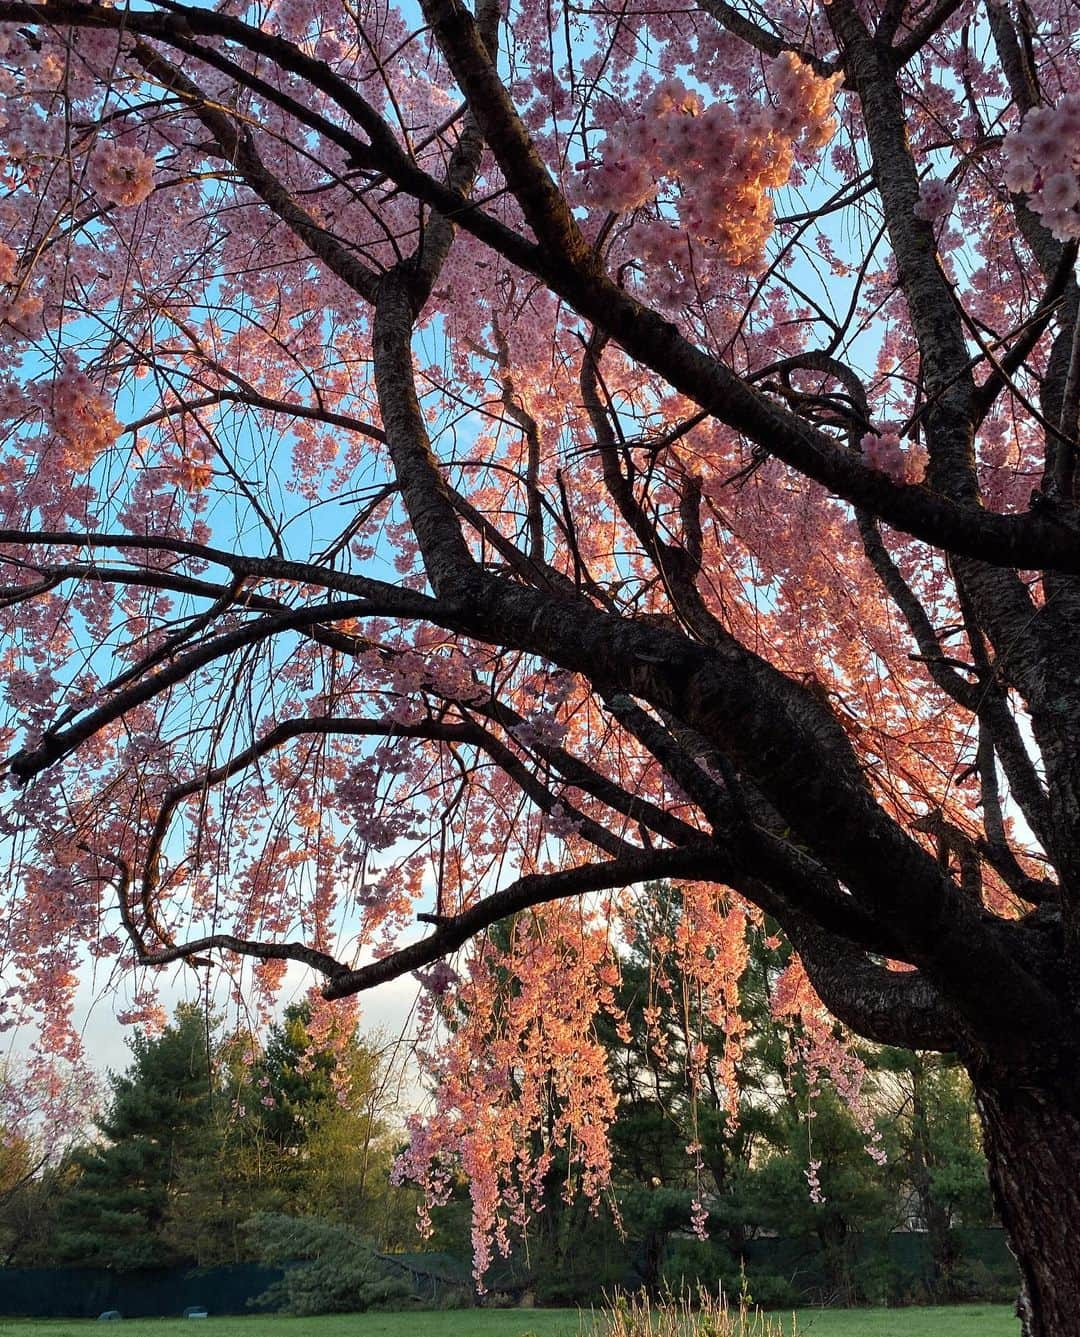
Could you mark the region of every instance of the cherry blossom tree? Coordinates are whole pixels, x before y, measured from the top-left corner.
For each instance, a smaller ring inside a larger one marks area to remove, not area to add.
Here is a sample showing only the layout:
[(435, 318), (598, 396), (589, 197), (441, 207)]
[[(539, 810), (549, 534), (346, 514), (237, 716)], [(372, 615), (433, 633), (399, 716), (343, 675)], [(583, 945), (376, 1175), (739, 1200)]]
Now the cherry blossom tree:
[(603, 1189), (613, 1092), (592, 1023), (614, 1005), (620, 953), (648, 878), (678, 881), (685, 905), (676, 950), (702, 1018), (729, 1019), (733, 1065), (747, 925), (777, 925), (799, 954), (776, 985), (776, 1015), (801, 1017), (808, 1061), (836, 1069), (857, 1103), (858, 1073), (829, 1018), (874, 1041), (958, 1052), (976, 1087), (997, 1203), (1022, 1267), (1027, 1333), (1080, 1334), (1080, 520), (1078, 514), (1080, 91), (1076, 0), (652, 0), (646, 4), (345, 0), (221, 0), (212, 6), (0, 0), (4, 194), (0, 200), (3, 644), (10, 912), (3, 939), (8, 1021), (38, 1014), (59, 1045), (79, 967), (115, 959), (138, 970), (130, 1017), (152, 1012), (155, 968), (220, 959), (243, 986), (269, 991), (291, 961), (311, 967), (330, 1001), (416, 971), (429, 1018), (456, 1021), (432, 1059), (441, 1107), (407, 1157), (437, 1200), (458, 1157), (471, 1176), (478, 1257), (530, 1218), (554, 1151), (571, 1155), (589, 1192)]

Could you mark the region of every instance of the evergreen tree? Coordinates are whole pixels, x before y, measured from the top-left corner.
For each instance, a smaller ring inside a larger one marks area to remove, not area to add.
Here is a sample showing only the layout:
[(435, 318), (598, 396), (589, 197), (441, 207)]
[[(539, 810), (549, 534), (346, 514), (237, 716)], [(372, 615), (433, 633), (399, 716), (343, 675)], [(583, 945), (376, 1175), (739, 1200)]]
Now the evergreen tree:
[(257, 1212), (306, 1216), (358, 1226), (382, 1244), (399, 1242), (413, 1225), (400, 1218), (411, 1214), (412, 1202), (400, 1203), (388, 1185), (393, 1149), (389, 1117), (396, 1102), (395, 1077), (377, 1043), (362, 1037), (352, 1017), (333, 1018), (327, 1033), (314, 1036), (311, 1003), (291, 1004), (269, 1031), (265, 1047), (252, 1063), (243, 1063), (238, 1053), (231, 1058), (232, 1116), (225, 1131), (225, 1171), (232, 1193), (247, 1209), (236, 1214), (238, 1222)]
[(888, 1115), (890, 1130), (890, 1157), (908, 1194), (908, 1214), (913, 1223), (927, 1232), (932, 1262), (931, 1296), (939, 1300), (964, 1299), (966, 1282), (955, 1231), (957, 1226), (982, 1226), (994, 1223), (994, 1212), (970, 1084), (959, 1064), (940, 1056), (893, 1049), (881, 1050), (877, 1061), (884, 1075), (891, 1073), (894, 1093)]
[(58, 1206), (54, 1252), (59, 1261), (124, 1269), (187, 1261), (192, 1256), (179, 1242), (188, 1237), (182, 1221), (188, 1213), (194, 1167), (214, 1157), (217, 1147), (216, 1110), (221, 1098), (216, 1071), (213, 1025), (196, 1005), (182, 1004), (172, 1022), (157, 1036), (138, 1031), (129, 1042), (133, 1061), (123, 1075), (111, 1075), (112, 1094), (107, 1113), (97, 1124), (102, 1141), (74, 1152), (71, 1162), (78, 1178)]
[(111, 1093), (94, 1142), (77, 1148), (45, 1175), (26, 1176), (23, 1166), (28, 1150), (17, 1138), (0, 1143), (0, 1245), (28, 1260), (125, 1269), (185, 1263), (204, 1265), (253, 1258), (258, 1247), (243, 1225), (256, 1214), (280, 1212), (360, 1227), (382, 1247), (413, 1239), (415, 1194), (390, 1188), (389, 1173), (393, 1150), (389, 1117), (396, 1100), (395, 1077), (378, 1045), (361, 1036), (351, 1016), (323, 1016), (316, 1035), (309, 1003), (289, 1007), (253, 1057), (251, 1037), (221, 1037), (219, 1023), (196, 1006), (183, 1003), (161, 1034), (136, 1033), (129, 1043), (133, 1060), (124, 1073), (110, 1076)]

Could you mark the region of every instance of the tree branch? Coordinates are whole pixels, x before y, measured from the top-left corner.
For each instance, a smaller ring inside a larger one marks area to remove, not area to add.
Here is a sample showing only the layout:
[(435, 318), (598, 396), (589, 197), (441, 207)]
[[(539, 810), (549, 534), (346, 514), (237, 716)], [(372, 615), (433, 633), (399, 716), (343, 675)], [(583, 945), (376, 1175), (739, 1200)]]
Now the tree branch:
[(508, 916), (544, 903), (591, 892), (622, 887), (659, 878), (691, 878), (705, 876), (722, 882), (724, 862), (722, 854), (712, 846), (678, 850), (643, 852), (640, 856), (596, 864), (585, 864), (561, 872), (525, 876), (461, 913), (440, 919), (434, 933), (371, 964), (331, 978), (323, 989), (324, 996), (332, 999), (360, 992), (421, 968), (457, 950), (471, 938)]

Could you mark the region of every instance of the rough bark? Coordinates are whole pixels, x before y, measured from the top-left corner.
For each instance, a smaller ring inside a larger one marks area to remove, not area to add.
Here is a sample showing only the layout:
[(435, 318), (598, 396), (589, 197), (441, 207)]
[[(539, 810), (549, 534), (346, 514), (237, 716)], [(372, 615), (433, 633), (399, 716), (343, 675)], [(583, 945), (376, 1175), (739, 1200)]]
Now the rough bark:
[(1022, 1289), (1019, 1305), (1023, 1337), (1076, 1337), (1080, 1332), (1080, 1268), (1077, 1243), (1080, 1238), (1080, 1102), (1072, 1082), (1065, 1078), (1060, 1085), (1026, 1085), (1022, 1079), (1001, 1075), (990, 1085), (975, 1071), (976, 1100), (982, 1122), (992, 1190), (1011, 1246), (1021, 1271)]

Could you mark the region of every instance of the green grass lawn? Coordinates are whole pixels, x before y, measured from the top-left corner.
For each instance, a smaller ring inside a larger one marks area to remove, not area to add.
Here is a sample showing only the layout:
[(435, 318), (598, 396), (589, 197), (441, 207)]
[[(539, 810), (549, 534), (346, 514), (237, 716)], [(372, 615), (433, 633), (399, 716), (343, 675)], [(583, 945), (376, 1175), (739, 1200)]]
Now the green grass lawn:
[[(288, 1318), (274, 1315), (200, 1320), (196, 1327), (189, 1321), (174, 1319), (126, 1320), (115, 1329), (86, 1320), (0, 1320), (0, 1337), (87, 1337), (92, 1325), (98, 1333), (116, 1332), (117, 1337), (179, 1337), (181, 1330), (202, 1337), (329, 1337), (473, 1337), (579, 1337), (581, 1323), (575, 1310), (476, 1310)], [(798, 1316), (800, 1337), (1017, 1337), (1018, 1324), (1008, 1306), (964, 1306), (945, 1308), (878, 1310), (801, 1310)]]
[(800, 1337), (985, 1337), (1018, 1337), (1019, 1325), (1011, 1306), (970, 1306), (860, 1310), (802, 1310), (798, 1315)]

